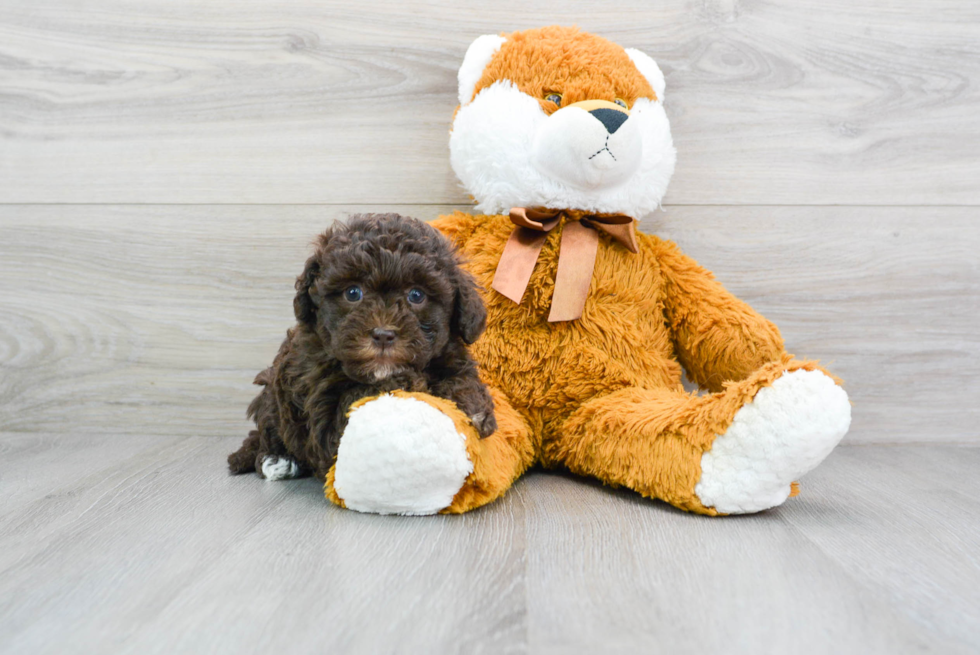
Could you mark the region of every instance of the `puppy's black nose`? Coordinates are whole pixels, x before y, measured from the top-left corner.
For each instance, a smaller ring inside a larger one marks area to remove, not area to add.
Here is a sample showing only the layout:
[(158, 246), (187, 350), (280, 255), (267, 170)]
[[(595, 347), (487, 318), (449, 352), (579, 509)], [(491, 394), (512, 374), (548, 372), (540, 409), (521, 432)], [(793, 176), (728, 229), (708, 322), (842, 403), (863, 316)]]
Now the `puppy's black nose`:
[(630, 116), (624, 112), (606, 108), (598, 108), (588, 112), (603, 124), (609, 134), (615, 133)]
[(371, 332), (373, 342), (378, 346), (382, 348), (389, 346), (393, 343), (396, 337), (396, 334), (393, 330), (381, 328), (374, 328)]

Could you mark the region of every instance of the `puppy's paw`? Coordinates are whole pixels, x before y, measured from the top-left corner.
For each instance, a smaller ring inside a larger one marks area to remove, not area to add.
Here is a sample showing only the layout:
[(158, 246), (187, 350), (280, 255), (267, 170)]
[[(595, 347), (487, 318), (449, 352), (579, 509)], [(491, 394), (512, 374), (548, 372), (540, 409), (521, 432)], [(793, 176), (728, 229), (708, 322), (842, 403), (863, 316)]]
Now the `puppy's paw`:
[(272, 455), (267, 455), (262, 459), (261, 470), (262, 476), (268, 480), (273, 481), (291, 479), (299, 477), (302, 473), (301, 468), (294, 460), (288, 457), (280, 457)]
[(473, 469), (466, 448), (466, 437), (457, 430), (453, 420), (437, 408), (417, 398), (394, 395), (383, 395), (356, 408), (351, 414), (340, 443), (334, 471), (334, 491), (349, 509), (369, 513), (418, 515), (433, 514), (449, 506)]
[(481, 412), (470, 416), (471, 421), (476, 429), (481, 439), (487, 438), (496, 431), (497, 425), (494, 413), (492, 412)]

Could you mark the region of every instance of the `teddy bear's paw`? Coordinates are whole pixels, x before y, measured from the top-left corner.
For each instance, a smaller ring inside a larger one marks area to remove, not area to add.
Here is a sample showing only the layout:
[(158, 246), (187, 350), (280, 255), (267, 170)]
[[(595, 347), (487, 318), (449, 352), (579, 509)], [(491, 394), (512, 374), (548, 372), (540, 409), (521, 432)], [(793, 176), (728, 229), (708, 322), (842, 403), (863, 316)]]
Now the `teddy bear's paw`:
[(851, 414), (847, 393), (820, 371), (797, 370), (785, 374), (768, 386), (759, 390), (752, 401), (739, 409), (726, 432), (715, 439), (711, 449), (703, 454), (701, 462), (702, 475), (694, 490), (703, 505), (727, 514), (756, 512), (780, 505), (790, 494), (792, 482), (821, 463), (839, 442), (850, 426)]
[(263, 458), (261, 468), (262, 476), (269, 481), (285, 480), (300, 477), (301, 473), (301, 468), (294, 460), (288, 457), (281, 457), (273, 455), (268, 455)]
[(334, 489), (347, 508), (370, 513), (418, 515), (433, 514), (449, 506), (474, 468), (466, 452), (466, 438), (456, 430), (453, 419), (420, 399), (390, 395), (384, 395), (356, 408), (351, 414), (339, 446), (334, 472)]

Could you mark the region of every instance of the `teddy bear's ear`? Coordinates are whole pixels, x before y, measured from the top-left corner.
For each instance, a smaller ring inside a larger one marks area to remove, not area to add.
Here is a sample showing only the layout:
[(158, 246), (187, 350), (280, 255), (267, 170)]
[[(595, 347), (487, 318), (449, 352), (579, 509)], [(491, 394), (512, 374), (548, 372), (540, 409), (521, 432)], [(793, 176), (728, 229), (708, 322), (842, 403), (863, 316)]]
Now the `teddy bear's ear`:
[(663, 98), (665, 87), (665, 79), (663, 74), (659, 67), (653, 59), (644, 53), (636, 49), (628, 48), (625, 51), (638, 70), (647, 80), (652, 86), (657, 97), (658, 102), (663, 102)]
[(496, 35), (482, 35), (472, 42), (467, 51), (458, 72), (458, 85), (459, 105), (465, 105), (471, 101), (476, 86), (483, 74), (484, 70), (506, 39), (502, 36)]

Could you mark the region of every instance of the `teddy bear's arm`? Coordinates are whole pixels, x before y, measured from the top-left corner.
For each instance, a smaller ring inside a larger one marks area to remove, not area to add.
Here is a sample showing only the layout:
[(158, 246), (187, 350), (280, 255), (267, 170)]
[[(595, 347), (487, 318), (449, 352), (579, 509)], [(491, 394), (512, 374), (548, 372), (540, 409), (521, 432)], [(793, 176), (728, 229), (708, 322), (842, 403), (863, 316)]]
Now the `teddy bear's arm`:
[(702, 388), (715, 392), (722, 390), (724, 381), (743, 380), (765, 363), (781, 359), (784, 353), (783, 340), (777, 328), (747, 304), (729, 292), (714, 278), (713, 274), (682, 253), (674, 243), (657, 242), (656, 253), (664, 279), (665, 313), (679, 360), (692, 380)]

